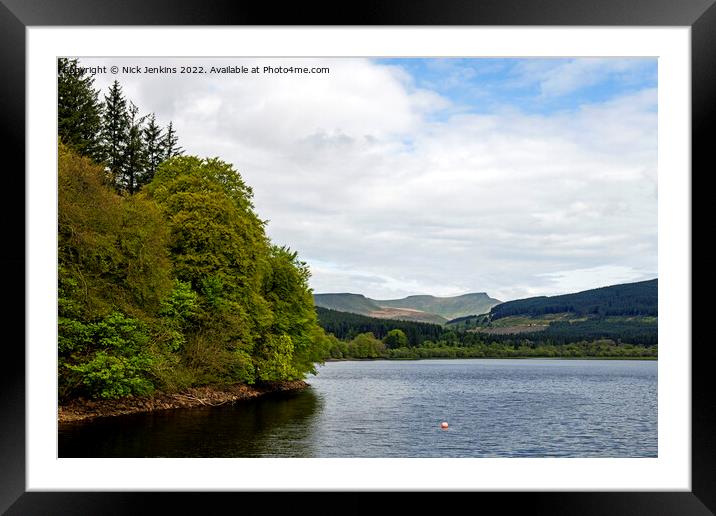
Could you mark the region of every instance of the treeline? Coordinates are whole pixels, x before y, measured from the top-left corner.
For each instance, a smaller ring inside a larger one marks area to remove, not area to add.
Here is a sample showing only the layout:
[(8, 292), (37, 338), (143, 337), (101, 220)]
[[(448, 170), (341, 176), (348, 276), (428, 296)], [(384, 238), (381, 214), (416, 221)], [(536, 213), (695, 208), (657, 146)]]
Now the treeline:
[(334, 335), (341, 340), (351, 340), (360, 334), (369, 333), (381, 340), (392, 330), (397, 329), (402, 331), (407, 337), (410, 346), (418, 346), (427, 339), (438, 340), (444, 331), (442, 326), (435, 324), (375, 318), (351, 313), (338, 311), (316, 306), (319, 323), (325, 331)]
[(132, 194), (151, 181), (162, 161), (181, 154), (183, 150), (178, 144), (178, 137), (171, 121), (165, 129), (158, 124), (154, 113), (141, 115), (138, 107), (124, 96), (120, 83), (116, 79), (105, 94), (100, 98), (101, 92), (94, 88), (94, 79), (76, 59), (59, 58), (58, 63), (58, 132), (60, 141), (78, 153), (104, 166), (108, 170), (111, 182), (117, 191)]
[[(232, 166), (220, 160), (164, 154), (149, 175), (129, 175), (130, 146), (124, 140), (118, 163), (108, 150), (106, 129), (93, 133), (97, 118), (74, 117), (96, 98), (90, 77), (73, 82), (74, 98), (85, 103), (68, 110), (67, 95), (59, 99), (60, 141), (58, 155), (58, 384), (60, 400), (81, 396), (108, 398), (148, 394), (157, 389), (170, 392), (197, 385), (265, 382), (299, 379), (314, 371), (314, 364), (323, 360), (332, 341), (319, 327), (308, 282), (309, 270), (293, 251), (273, 244), (266, 235), (265, 224), (254, 211), (252, 191)], [(68, 63), (60, 64), (59, 75), (67, 74)]]
[(649, 346), (654, 346), (658, 344), (658, 325), (656, 321), (640, 320), (626, 320), (615, 318), (595, 318), (582, 321), (554, 321), (543, 331), (520, 335), (533, 340), (553, 342), (555, 344), (565, 344), (581, 340), (610, 339), (619, 342), (625, 342), (638, 345)]
[(658, 352), (657, 347), (648, 347), (629, 344), (619, 344), (606, 338), (602, 340), (576, 342), (565, 345), (541, 344), (522, 342), (494, 342), (484, 343), (469, 347), (449, 345), (442, 343), (427, 342), (417, 348), (402, 348), (387, 350), (385, 358), (394, 359), (453, 358), (657, 358)]
[(560, 313), (568, 313), (601, 317), (616, 316), (658, 316), (658, 279), (646, 281), (612, 286), (589, 290), (577, 293), (550, 297), (544, 296), (505, 302), (492, 308), (489, 314), (490, 319), (495, 320), (506, 317), (518, 315), (524, 315), (535, 316)]

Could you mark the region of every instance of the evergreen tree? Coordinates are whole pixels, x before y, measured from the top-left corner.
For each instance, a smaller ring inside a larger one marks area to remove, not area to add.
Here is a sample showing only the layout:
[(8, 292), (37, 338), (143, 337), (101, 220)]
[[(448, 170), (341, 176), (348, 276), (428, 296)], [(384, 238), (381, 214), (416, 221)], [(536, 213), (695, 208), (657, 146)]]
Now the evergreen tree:
[(77, 59), (59, 58), (58, 63), (58, 134), (61, 141), (81, 154), (90, 158), (97, 162), (102, 162), (102, 150), (100, 138), (102, 115), (102, 106), (98, 99), (98, 91), (93, 88), (94, 79), (87, 71), (80, 67)]
[(104, 150), (105, 161), (113, 178), (116, 189), (121, 192), (123, 185), (123, 173), (126, 169), (125, 161), (127, 153), (126, 149), (129, 138), (129, 119), (126, 102), (119, 82), (115, 80), (104, 99), (105, 104), (104, 111), (102, 133), (102, 142)]
[(122, 174), (122, 184), (125, 190), (130, 194), (134, 194), (143, 183), (142, 179), (146, 173), (147, 165), (147, 154), (143, 137), (143, 125), (145, 117), (138, 117), (139, 108), (131, 101), (127, 116), (128, 128), (127, 139), (124, 151)]
[(176, 135), (176, 131), (174, 130), (172, 122), (170, 122), (165, 135), (163, 142), (164, 154), (166, 160), (172, 157), (181, 155), (183, 153), (183, 149), (178, 146), (178, 138)]
[(141, 185), (146, 184), (152, 180), (159, 164), (163, 161), (165, 157), (164, 140), (161, 127), (156, 124), (155, 114), (151, 114), (148, 118), (148, 122), (143, 131), (143, 137), (146, 153), (146, 170), (141, 179)]

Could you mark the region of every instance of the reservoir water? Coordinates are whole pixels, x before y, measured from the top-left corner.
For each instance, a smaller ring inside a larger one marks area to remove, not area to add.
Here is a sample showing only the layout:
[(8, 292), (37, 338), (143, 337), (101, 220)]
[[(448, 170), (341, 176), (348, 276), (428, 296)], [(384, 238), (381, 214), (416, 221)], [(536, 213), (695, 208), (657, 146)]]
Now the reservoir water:
[[(657, 361), (579, 360), (472, 360), (370, 361), (330, 362), (318, 368), (318, 375), (307, 378), (312, 387), (300, 392), (273, 395), (229, 406), (182, 409), (107, 418), (59, 426), (59, 457), (657, 457)], [(442, 421), (449, 422), (449, 429), (439, 428)]]

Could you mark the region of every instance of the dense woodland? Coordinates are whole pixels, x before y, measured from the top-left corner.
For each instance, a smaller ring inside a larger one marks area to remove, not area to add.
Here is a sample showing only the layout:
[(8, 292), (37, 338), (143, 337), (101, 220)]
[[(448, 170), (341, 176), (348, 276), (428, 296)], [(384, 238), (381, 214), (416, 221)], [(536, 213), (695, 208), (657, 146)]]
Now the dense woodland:
[(550, 297), (544, 296), (510, 301), (494, 306), (490, 312), (490, 318), (494, 320), (515, 315), (527, 315), (534, 316), (561, 313), (569, 313), (599, 317), (618, 316), (658, 316), (658, 279), (646, 281), (599, 288), (577, 293)]
[(58, 70), (59, 92), (58, 105), (59, 147), (58, 172), (58, 311), (59, 399), (81, 396), (108, 398), (149, 394), (158, 389), (169, 392), (197, 385), (290, 380), (305, 377), (326, 355), (330, 341), (318, 324), (308, 283), (309, 269), (290, 249), (273, 244), (266, 236), (264, 223), (254, 211), (251, 189), (231, 165), (220, 160), (183, 156), (174, 127), (159, 128), (153, 115), (139, 116), (138, 108), (125, 98), (116, 80), (102, 101), (91, 77), (78, 68), (76, 61), (60, 59)]
[(371, 333), (379, 339), (383, 339), (391, 330), (399, 329), (406, 335), (410, 346), (418, 346), (426, 340), (438, 340), (444, 332), (443, 326), (436, 324), (408, 321), (383, 319), (329, 309), (316, 306), (319, 322), (326, 332), (333, 334), (339, 339), (349, 341), (361, 333)]

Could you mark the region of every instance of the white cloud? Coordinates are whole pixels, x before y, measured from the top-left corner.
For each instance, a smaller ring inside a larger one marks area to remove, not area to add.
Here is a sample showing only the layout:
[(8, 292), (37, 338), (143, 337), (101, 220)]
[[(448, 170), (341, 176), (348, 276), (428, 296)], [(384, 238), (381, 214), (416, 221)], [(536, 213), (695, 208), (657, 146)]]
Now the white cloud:
[[(656, 91), (644, 90), (628, 96), (551, 115), (528, 115), (514, 110), (483, 114), (458, 113), (434, 122), (433, 112), (453, 112), (450, 100), (417, 88), (406, 73), (395, 66), (382, 66), (365, 59), (303, 60), (305, 66), (331, 66), (330, 75), (282, 76), (118, 76), (128, 96), (145, 111), (155, 111), (162, 122), (174, 121), (183, 147), (191, 154), (217, 156), (233, 164), (254, 189), (256, 207), (274, 241), (291, 246), (312, 266), (315, 291), (353, 291), (379, 299), (419, 293), (448, 295), (481, 290), (504, 300), (543, 292), (558, 293), (656, 275)], [(569, 68), (560, 82), (543, 80), (552, 95), (575, 87), (577, 72)], [(607, 62), (588, 66), (586, 74), (598, 75), (604, 67), (620, 68)], [(256, 60), (216, 60), (225, 64), (267, 64)], [(111, 64), (120, 60), (86, 59), (87, 64)], [(113, 77), (97, 77), (97, 85), (106, 85)], [(152, 60), (152, 64), (166, 65), (180, 61)], [(298, 63), (271, 59), (271, 65)]]
[(593, 86), (609, 79), (618, 79), (624, 83), (634, 82), (643, 77), (644, 67), (649, 65), (649, 60), (628, 58), (583, 58), (570, 60), (558, 59), (539, 59), (522, 61), (518, 69), (517, 81), (521, 83), (537, 83), (542, 96), (552, 98), (568, 94), (583, 88)]

